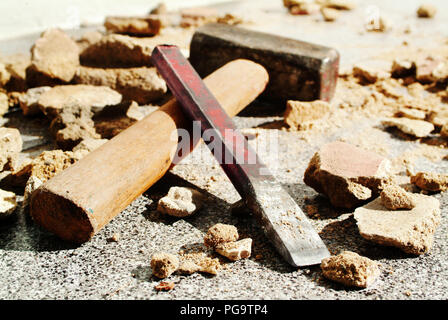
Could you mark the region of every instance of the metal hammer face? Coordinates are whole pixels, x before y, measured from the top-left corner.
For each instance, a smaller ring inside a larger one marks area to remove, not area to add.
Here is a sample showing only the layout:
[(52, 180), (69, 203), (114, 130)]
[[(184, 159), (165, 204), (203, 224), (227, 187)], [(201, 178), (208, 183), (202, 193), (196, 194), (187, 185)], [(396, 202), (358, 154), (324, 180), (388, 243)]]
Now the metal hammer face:
[(312, 101), (317, 99), (328, 101), (333, 97), (338, 76), (339, 54), (335, 49), (296, 40), (248, 30), (228, 25), (212, 23), (199, 28), (194, 35), (190, 47), (190, 61), (199, 74), (203, 77), (230, 61), (240, 58), (251, 60), (262, 65), (267, 69), (270, 79), (268, 86), (263, 95), (267, 100), (282, 102), (290, 100)]

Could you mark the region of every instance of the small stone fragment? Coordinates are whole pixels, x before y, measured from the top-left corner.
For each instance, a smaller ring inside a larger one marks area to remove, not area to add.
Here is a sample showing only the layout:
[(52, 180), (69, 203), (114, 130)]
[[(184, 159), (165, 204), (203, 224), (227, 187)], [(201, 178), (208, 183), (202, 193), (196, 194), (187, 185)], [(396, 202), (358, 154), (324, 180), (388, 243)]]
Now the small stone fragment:
[(239, 235), (236, 226), (218, 223), (211, 227), (209, 229), (204, 239), (204, 244), (209, 247), (215, 248), (217, 245), (228, 242), (233, 242), (238, 240)]
[(66, 105), (62, 110), (52, 121), (50, 125), (50, 130), (55, 138), (57, 145), (64, 150), (71, 150), (84, 139), (98, 139), (102, 137), (95, 131), (94, 122), (91, 118), (93, 114), (87, 107), (80, 106), (76, 105)]
[(325, 194), (329, 199), (333, 206), (338, 207), (351, 209), (359, 205), (373, 196), (379, 195), (381, 187), (390, 179), (389, 173), (391, 165), (390, 161), (374, 153), (362, 149), (347, 143), (336, 141), (325, 145), (312, 157), (304, 175), (304, 182), (318, 192)]
[(247, 258), (251, 256), (252, 239), (248, 238), (233, 242), (228, 242), (219, 244), (215, 247), (215, 251), (221, 255), (226, 257), (231, 260), (234, 261)]
[(31, 49), (32, 56), (30, 69), (32, 73), (39, 73), (52, 79), (57, 79), (68, 83), (73, 77), (79, 65), (79, 50), (75, 41), (71, 39), (68, 35), (61, 30), (57, 29), (49, 29), (43, 33)]
[(355, 8), (356, 8), (356, 2), (352, 0), (317, 0), (316, 2), (324, 7), (333, 8), (339, 10), (351, 10)]
[(109, 141), (108, 139), (100, 139), (88, 138), (83, 140), (73, 148), (73, 152), (75, 152), (79, 150), (85, 150), (89, 152), (89, 153), (93, 151), (101, 146), (105, 143)]
[(22, 111), (25, 116), (29, 116), (39, 114), (41, 111), (38, 104), (38, 101), (41, 95), (45, 92), (49, 91), (52, 88), (48, 86), (42, 86), (44, 87), (39, 87), (28, 89), (27, 92), (19, 97), (19, 104)]
[(114, 234), (106, 240), (109, 242), (119, 242), (120, 238), (120, 234), (118, 233), (114, 233)]
[(416, 109), (408, 108), (402, 108), (396, 112), (395, 116), (399, 117), (403, 117), (416, 120), (423, 120), (426, 118), (426, 114), (424, 111)]
[(284, 115), (284, 119), (285, 123), (289, 125), (292, 129), (301, 130), (311, 128), (316, 121), (322, 119), (327, 116), (330, 110), (330, 106), (327, 102), (319, 100), (308, 102), (295, 101), (289, 100), (287, 103), (286, 110)]
[(405, 118), (389, 118), (386, 120), (382, 120), (382, 124), (389, 127), (394, 127), (398, 128), (402, 132), (418, 138), (426, 137), (435, 129), (433, 124), (429, 122), (421, 120), (417, 120)]
[(171, 187), (167, 195), (159, 200), (157, 210), (162, 213), (181, 218), (190, 216), (202, 207), (204, 199), (203, 195), (198, 191), (194, 189), (185, 187)]
[(339, 10), (327, 7), (322, 7), (320, 11), (325, 21), (331, 22), (336, 20), (338, 19), (340, 15), (340, 11)]
[(437, 192), (444, 191), (448, 190), (448, 174), (442, 174), (427, 172), (418, 172), (417, 174), (411, 177), (411, 183), (419, 187), (420, 189), (432, 192)]
[(162, 279), (167, 277), (171, 275), (172, 273), (176, 271), (179, 266), (179, 259), (175, 255), (162, 252), (158, 252), (160, 253), (156, 253), (152, 256), (151, 263), (152, 273), (157, 277)]
[(396, 185), (389, 185), (384, 188), (380, 195), (381, 203), (386, 208), (391, 210), (404, 209), (411, 209), (415, 207), (415, 202), (412, 194), (408, 192), (402, 188)]
[(75, 83), (81, 84), (110, 87), (123, 95), (123, 100), (133, 100), (140, 104), (147, 104), (155, 101), (163, 97), (167, 90), (166, 84), (155, 68), (139, 67), (141, 68), (96, 68), (81, 66), (78, 70), (74, 80)]
[(440, 221), (440, 204), (438, 200), (433, 197), (419, 194), (413, 194), (415, 205), (413, 209), (408, 210), (390, 211), (382, 205), (380, 197), (362, 207), (356, 209), (354, 214), (361, 236), (366, 239), (379, 244), (383, 245), (396, 247), (407, 253), (419, 255), (430, 251), (433, 241), (433, 235)]
[(5, 66), (6, 70), (10, 75), (9, 81), (5, 84), (5, 88), (9, 91), (13, 91), (22, 92), (27, 90), (26, 77), (26, 70), (31, 63), (30, 56), (22, 53), (11, 55), (4, 58), (3, 62)]
[(395, 59), (392, 64), (391, 71), (391, 75), (396, 78), (403, 78), (414, 75), (415, 74), (416, 68), (415, 62), (409, 60)]
[(211, 274), (213, 275), (217, 275), (221, 266), (219, 260), (215, 258), (216, 259), (209, 257), (205, 257), (199, 262), (200, 270), (198, 271), (205, 273)]
[(0, 117), (4, 115), (9, 109), (9, 101), (8, 97), (5, 93), (1, 92), (0, 93)]
[(51, 118), (55, 117), (66, 107), (72, 105), (76, 105), (80, 107), (86, 107), (95, 113), (100, 111), (106, 106), (119, 104), (122, 100), (122, 95), (108, 87), (102, 86), (80, 85), (66, 85), (62, 86), (56, 86), (40, 95), (38, 102), (40, 108), (44, 114)]
[(244, 23), (244, 21), (243, 19), (232, 14), (231, 14), (228, 13), (223, 16), (219, 17), (218, 18), (216, 22), (219, 23), (230, 25), (238, 25)]
[(34, 176), (30, 176), (26, 184), (24, 192), (24, 196), (22, 206), (25, 207), (29, 205), (29, 202), (31, 198), (32, 193), (37, 189), (43, 184), (43, 181), (38, 178)]
[(0, 127), (0, 172), (4, 170), (14, 170), (17, 168), (19, 155), (22, 149), (22, 139), (19, 130), (12, 128)]
[(444, 77), (448, 76), (448, 72), (443, 61), (438, 58), (433, 57), (429, 56), (424, 58), (419, 59), (415, 62), (416, 66), (416, 78), (419, 82), (426, 83), (431, 83), (439, 80), (443, 80)]
[(201, 267), (194, 262), (190, 260), (186, 260), (181, 262), (179, 267), (176, 271), (182, 274), (189, 275), (200, 271), (201, 269)]
[(324, 276), (329, 279), (347, 286), (366, 288), (376, 281), (380, 274), (379, 265), (377, 262), (373, 261), (366, 257), (361, 256), (356, 253), (349, 251), (344, 251), (338, 255), (323, 259), (321, 263), (321, 268)]
[(11, 77), (10, 73), (6, 70), (6, 68), (5, 64), (0, 61), (0, 87), (4, 87), (9, 81)]
[(290, 14), (295, 15), (309, 15), (317, 13), (321, 7), (317, 4), (312, 2), (308, 2), (304, 1), (296, 5), (289, 7), (289, 10)]
[(155, 290), (160, 291), (168, 291), (172, 290), (175, 286), (175, 283), (173, 282), (166, 282), (162, 281), (157, 285), (155, 286)]
[(373, 17), (369, 20), (367, 22), (365, 25), (365, 29), (368, 31), (379, 32), (383, 32), (387, 31), (391, 29), (391, 22), (387, 19), (386, 18), (381, 16), (377, 17)]
[(4, 219), (8, 217), (13, 213), (17, 206), (16, 195), (12, 192), (7, 191), (0, 189), (0, 220)]
[(77, 44), (79, 49), (79, 53), (82, 54), (83, 51), (91, 45), (92, 45), (100, 40), (103, 36), (103, 34), (97, 31), (86, 31), (81, 38), (76, 41)]
[(371, 84), (389, 77), (389, 74), (383, 71), (367, 65), (363, 65), (359, 64), (353, 67), (353, 76), (354, 76), (360, 79), (362, 83), (364, 83)]
[(448, 122), (446, 123), (445, 124), (441, 129), (440, 133), (442, 137), (448, 138)]
[(430, 4), (422, 4), (417, 10), (417, 16), (420, 18), (433, 18), (435, 15), (437, 11), (437, 8), (434, 6)]
[(153, 36), (159, 34), (161, 29), (166, 23), (160, 15), (147, 15), (149, 16), (137, 17), (118, 17), (112, 16), (106, 17), (104, 25), (106, 29), (110, 32), (130, 35), (143, 36)]

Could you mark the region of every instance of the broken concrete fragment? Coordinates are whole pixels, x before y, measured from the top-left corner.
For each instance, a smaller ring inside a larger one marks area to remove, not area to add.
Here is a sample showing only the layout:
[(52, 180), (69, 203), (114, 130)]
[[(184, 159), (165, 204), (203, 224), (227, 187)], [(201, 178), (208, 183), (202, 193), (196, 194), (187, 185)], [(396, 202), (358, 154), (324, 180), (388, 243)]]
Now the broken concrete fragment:
[(75, 41), (71, 39), (68, 35), (61, 30), (57, 29), (49, 29), (43, 33), (31, 49), (32, 56), (30, 70), (31, 73), (38, 73), (50, 78), (51, 79), (57, 79), (66, 82), (71, 81), (79, 65), (79, 54), (78, 47)]
[(408, 108), (401, 108), (396, 112), (395, 116), (399, 117), (403, 117), (411, 119), (419, 120), (423, 120), (426, 118), (426, 114), (424, 111), (416, 109)]
[(9, 109), (9, 100), (7, 94), (0, 92), (0, 117), (4, 115)]
[(149, 16), (135, 17), (120, 17), (112, 16), (106, 17), (104, 24), (105, 28), (110, 32), (130, 35), (141, 36), (153, 36), (159, 34), (162, 27), (166, 25), (166, 22), (161, 15), (147, 15)]
[(440, 110), (433, 110), (429, 112), (427, 120), (428, 121), (432, 123), (437, 127), (440, 128), (445, 125), (448, 121), (448, 111), (447, 109), (444, 109)]
[(215, 9), (206, 7), (196, 7), (194, 8), (189, 8), (181, 10), (181, 19), (180, 26), (184, 28), (193, 27), (198, 27), (203, 25), (207, 23), (215, 22), (218, 17), (218, 13)]
[(122, 95), (108, 87), (102, 86), (80, 85), (67, 85), (63, 86), (57, 86), (48, 91), (44, 92), (40, 97), (38, 101), (39, 106), (43, 113), (52, 118), (56, 117), (63, 109), (70, 105), (76, 105), (80, 107), (87, 107), (95, 113), (100, 111), (106, 106), (119, 104), (122, 100)]
[(433, 235), (440, 221), (440, 204), (438, 200), (433, 197), (419, 194), (414, 194), (415, 207), (410, 210), (389, 211), (381, 203), (381, 199), (378, 198), (362, 207), (356, 209), (354, 214), (361, 236), (366, 239), (382, 245), (397, 247), (406, 253), (419, 255), (428, 252), (431, 248), (433, 241)]
[(211, 274), (213, 275), (217, 275), (221, 266), (219, 261), (217, 258), (205, 257), (199, 262), (200, 270), (198, 271), (205, 273)]
[(4, 87), (9, 91), (16, 91), (21, 92), (26, 91), (27, 87), (26, 80), (26, 70), (29, 66), (31, 62), (30, 56), (26, 54), (19, 53), (17, 54), (11, 55), (3, 59), (4, 64), (7, 72), (10, 74), (10, 78), (8, 82)]
[(100, 139), (88, 138), (83, 140), (73, 148), (73, 152), (75, 152), (79, 150), (85, 150), (89, 152), (89, 153), (93, 151), (101, 146), (105, 143), (109, 141), (108, 139)]
[(395, 59), (392, 64), (391, 71), (391, 75), (396, 78), (403, 78), (414, 75), (415, 74), (416, 68), (415, 62), (409, 60)]
[(287, 103), (286, 110), (284, 116), (284, 122), (294, 129), (301, 130), (311, 128), (316, 121), (323, 118), (329, 114), (330, 108), (329, 104), (327, 102), (319, 100), (308, 102), (295, 101), (289, 100)]
[(411, 209), (415, 207), (415, 202), (412, 194), (408, 192), (399, 186), (395, 185), (389, 185), (384, 188), (380, 194), (381, 204), (388, 209), (392, 210), (403, 209)]
[(156, 291), (168, 291), (172, 290), (175, 286), (175, 283), (173, 282), (167, 282), (163, 281), (154, 287)]
[(356, 8), (356, 2), (352, 0), (318, 0), (315, 2), (325, 7), (332, 8), (340, 10), (351, 10), (355, 8)]
[(434, 6), (430, 4), (423, 4), (418, 8), (416, 13), (419, 18), (433, 18), (435, 15), (437, 11), (437, 8)]
[(329, 199), (333, 206), (350, 209), (359, 205), (373, 196), (378, 195), (382, 186), (390, 179), (389, 174), (391, 165), (390, 161), (374, 153), (362, 149), (347, 143), (336, 141), (325, 145), (312, 157), (304, 175), (304, 182), (318, 192), (325, 194)]
[(411, 183), (419, 187), (420, 189), (432, 192), (437, 192), (444, 191), (448, 190), (448, 174), (441, 174), (429, 172), (418, 172), (417, 174), (411, 177)]
[(171, 187), (167, 195), (159, 200), (157, 210), (162, 213), (177, 217), (187, 217), (191, 215), (201, 208), (203, 203), (204, 199), (203, 195), (198, 191), (194, 189), (185, 187)]
[(172, 273), (176, 271), (179, 266), (179, 261), (178, 257), (172, 254), (162, 252), (158, 252), (153, 255), (151, 261), (151, 266), (153, 275), (157, 277), (162, 279), (167, 277), (171, 275)]
[(18, 165), (19, 154), (22, 149), (22, 139), (19, 130), (12, 128), (0, 127), (0, 172), (4, 170), (15, 170)]
[(6, 67), (4, 63), (0, 62), (0, 87), (4, 87), (9, 81), (11, 77), (10, 73), (6, 70)]
[(405, 118), (389, 118), (382, 121), (382, 124), (389, 127), (395, 127), (404, 133), (411, 135), (418, 138), (426, 137), (435, 129), (433, 124), (429, 122), (421, 120), (417, 120)]
[(204, 239), (204, 244), (209, 247), (215, 248), (217, 245), (228, 242), (233, 242), (238, 240), (239, 235), (236, 226), (218, 223), (208, 229), (208, 231)]
[(369, 17), (369, 19), (365, 25), (365, 29), (370, 32), (382, 32), (389, 31), (391, 28), (391, 22), (386, 18), (382, 16), (377, 17), (376, 14), (375, 16)]
[(445, 124), (441, 129), (440, 133), (442, 137), (448, 138), (448, 122), (446, 123)]
[(34, 176), (30, 176), (26, 184), (24, 192), (24, 196), (22, 206), (24, 207), (28, 206), (31, 198), (32, 193), (37, 189), (43, 184), (43, 181), (40, 179)]
[(234, 261), (247, 258), (251, 256), (252, 239), (248, 238), (233, 242), (228, 242), (219, 244), (215, 247), (215, 251), (221, 255), (226, 257), (231, 260)]
[(244, 23), (244, 20), (241, 18), (232, 14), (228, 13), (227, 12), (224, 16), (218, 17), (216, 22), (219, 23), (230, 25), (238, 25)]
[(177, 270), (178, 273), (189, 275), (200, 271), (201, 269), (201, 267), (191, 260), (185, 260), (181, 262), (179, 267)]
[(4, 219), (8, 217), (13, 213), (17, 206), (16, 195), (12, 192), (7, 191), (0, 189), (0, 220)]
[(310, 2), (301, 2), (300, 4), (294, 5), (290, 7), (289, 8), (289, 12), (293, 15), (310, 15), (319, 12), (320, 7), (318, 4)]
[(338, 255), (323, 259), (321, 264), (321, 268), (324, 276), (329, 279), (347, 286), (366, 288), (376, 281), (380, 274), (379, 265), (377, 262), (373, 261), (366, 257), (361, 256), (356, 253), (349, 251), (344, 251)]
[(35, 115), (41, 112), (40, 107), (39, 109), (38, 101), (41, 95), (45, 92), (49, 91), (52, 88), (48, 86), (42, 86), (44, 87), (39, 87), (28, 89), (27, 92), (19, 97), (19, 102), (20, 108), (21, 108), (24, 115), (27, 116)]
[(423, 83), (429, 83), (437, 81), (442, 77), (444, 77), (444, 72), (448, 72), (445, 69), (445, 63), (438, 58), (433, 57), (429, 56), (422, 59), (418, 59), (415, 63), (416, 63), (416, 79)]
[(191, 37), (182, 32), (178, 32), (174, 34), (165, 34), (152, 37), (144, 37), (140, 38), (117, 34), (111, 34), (103, 36), (102, 39), (96, 42), (84, 50), (80, 55), (82, 64), (84, 65), (100, 67), (132, 67), (151, 66), (151, 55), (153, 50), (156, 45), (169, 43), (177, 46), (181, 48), (187, 48)]
[(79, 38), (76, 42), (78, 46), (80, 55), (87, 47), (88, 47), (98, 41), (103, 37), (103, 34), (97, 31), (88, 31), (83, 34), (81, 38)]
[(165, 82), (155, 68), (139, 67), (141, 68), (95, 68), (80, 66), (74, 79), (74, 83), (101, 86), (107, 86), (117, 91), (122, 94), (124, 100), (133, 100), (140, 104), (147, 104), (155, 101), (161, 98), (167, 91), (167, 87)]
[(322, 7), (320, 11), (325, 21), (331, 22), (336, 20), (338, 19), (340, 15), (340, 11), (339, 10), (327, 7)]

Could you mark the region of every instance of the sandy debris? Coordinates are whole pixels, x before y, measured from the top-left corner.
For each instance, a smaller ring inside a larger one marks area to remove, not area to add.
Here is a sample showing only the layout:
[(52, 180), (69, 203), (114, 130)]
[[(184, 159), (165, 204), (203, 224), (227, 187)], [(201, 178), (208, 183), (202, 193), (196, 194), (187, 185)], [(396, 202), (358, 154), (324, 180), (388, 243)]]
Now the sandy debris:
[(325, 194), (329, 199), (333, 206), (345, 208), (354, 208), (375, 195), (379, 195), (380, 189), (389, 179), (390, 165), (390, 161), (385, 158), (373, 153), (343, 142), (336, 141), (325, 145), (312, 157), (304, 175), (304, 182), (318, 192)]
[(39, 87), (28, 89), (27, 92), (19, 97), (19, 104), (22, 111), (25, 116), (29, 116), (39, 114), (41, 111), (38, 104), (38, 101), (41, 95), (45, 92), (49, 91), (52, 88), (48, 86), (42, 86), (44, 87)]
[(19, 130), (14, 128), (10, 128), (0, 127), (0, 172), (4, 170), (14, 170), (18, 167), (19, 154), (22, 149), (22, 139)]
[(434, 6), (430, 4), (422, 4), (417, 10), (417, 16), (420, 18), (433, 18), (437, 12), (437, 8)]
[(313, 127), (314, 123), (318, 120), (324, 119), (328, 115), (330, 111), (330, 107), (328, 103), (324, 101), (318, 100), (310, 102), (305, 102), (289, 100), (287, 103), (286, 110), (284, 116), (284, 120), (286, 124), (290, 126), (291, 129), (299, 130), (303, 130), (308, 129)]
[(434, 125), (431, 123), (426, 121), (404, 118), (388, 118), (390, 119), (382, 120), (382, 124), (389, 127), (395, 127), (404, 133), (408, 134), (415, 137), (420, 138), (428, 136), (434, 129)]
[(165, 82), (161, 76), (157, 72), (156, 68), (141, 67), (137, 68), (96, 68), (81, 66), (78, 70), (74, 78), (74, 83), (99, 86), (107, 86), (122, 94), (124, 100), (133, 100), (140, 104), (148, 104), (162, 98), (167, 91), (167, 87)]
[(69, 82), (73, 77), (79, 65), (79, 50), (75, 41), (71, 39), (68, 35), (61, 30), (57, 29), (47, 29), (35, 43), (31, 50), (32, 57), (31, 60), (31, 65), (27, 71), (27, 77), (33, 74), (39, 74), (45, 77), (62, 81), (63, 82)]
[(0, 189), (0, 220), (4, 219), (8, 217), (13, 213), (17, 206), (16, 196), (13, 192), (7, 191)]
[(414, 194), (415, 208), (408, 210), (388, 210), (382, 205), (380, 197), (362, 207), (356, 209), (354, 214), (361, 236), (366, 239), (379, 244), (383, 245), (396, 247), (407, 253), (418, 255), (429, 252), (432, 246), (433, 240), (433, 235), (440, 221), (440, 204), (438, 200), (429, 196), (418, 194)]
[(159, 200), (157, 210), (162, 213), (177, 217), (187, 217), (193, 214), (203, 206), (204, 196), (198, 191), (194, 189), (185, 187), (171, 187), (169, 190), (167, 195)]
[(228, 242), (232, 242), (237, 241), (239, 237), (238, 232), (236, 226), (218, 223), (211, 227), (209, 229), (204, 239), (204, 244), (209, 247), (215, 248), (217, 245)]
[(444, 191), (448, 190), (448, 174), (443, 174), (428, 172), (418, 172), (417, 174), (411, 177), (411, 183), (419, 187), (420, 189), (432, 192), (437, 192)]
[(247, 258), (251, 256), (252, 239), (248, 238), (233, 242), (221, 243), (215, 247), (215, 251), (221, 255), (226, 257), (231, 260), (234, 261)]
[(344, 251), (338, 255), (323, 259), (321, 265), (322, 272), (325, 277), (331, 280), (342, 284), (346, 286), (350, 286), (366, 288), (373, 284), (380, 274), (379, 264), (377, 262), (373, 261), (366, 257), (361, 256), (356, 253), (349, 251)]
[(416, 203), (415, 203), (413, 195), (405, 190), (399, 186), (395, 185), (389, 185), (384, 188), (380, 194), (381, 204), (388, 209), (392, 210), (403, 209), (411, 209), (415, 207)]
[(39, 106), (43, 113), (52, 119), (56, 116), (67, 106), (76, 105), (80, 107), (87, 107), (94, 112), (98, 112), (106, 106), (119, 104), (122, 100), (122, 95), (106, 86), (98, 86), (84, 85), (78, 84), (80, 85), (67, 85), (54, 87), (50, 90), (42, 93), (38, 101)]
[(179, 261), (178, 257), (172, 254), (162, 252), (158, 252), (153, 255), (151, 261), (152, 274), (161, 279), (169, 277), (173, 273), (178, 269), (179, 265)]

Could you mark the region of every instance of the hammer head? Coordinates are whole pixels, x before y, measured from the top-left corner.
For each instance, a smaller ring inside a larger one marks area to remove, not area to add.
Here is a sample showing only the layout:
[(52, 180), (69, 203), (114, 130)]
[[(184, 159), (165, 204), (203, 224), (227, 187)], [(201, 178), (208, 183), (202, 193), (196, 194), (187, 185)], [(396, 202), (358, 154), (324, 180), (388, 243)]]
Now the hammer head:
[(231, 61), (240, 58), (251, 60), (264, 66), (269, 73), (270, 81), (263, 95), (267, 99), (276, 101), (297, 100), (303, 101), (322, 100), (329, 101), (333, 97), (338, 76), (339, 54), (335, 49), (296, 40), (248, 30), (237, 27), (214, 23), (205, 25), (197, 30), (194, 35), (190, 47), (190, 61), (198, 73), (203, 77), (209, 74), (218, 68)]

